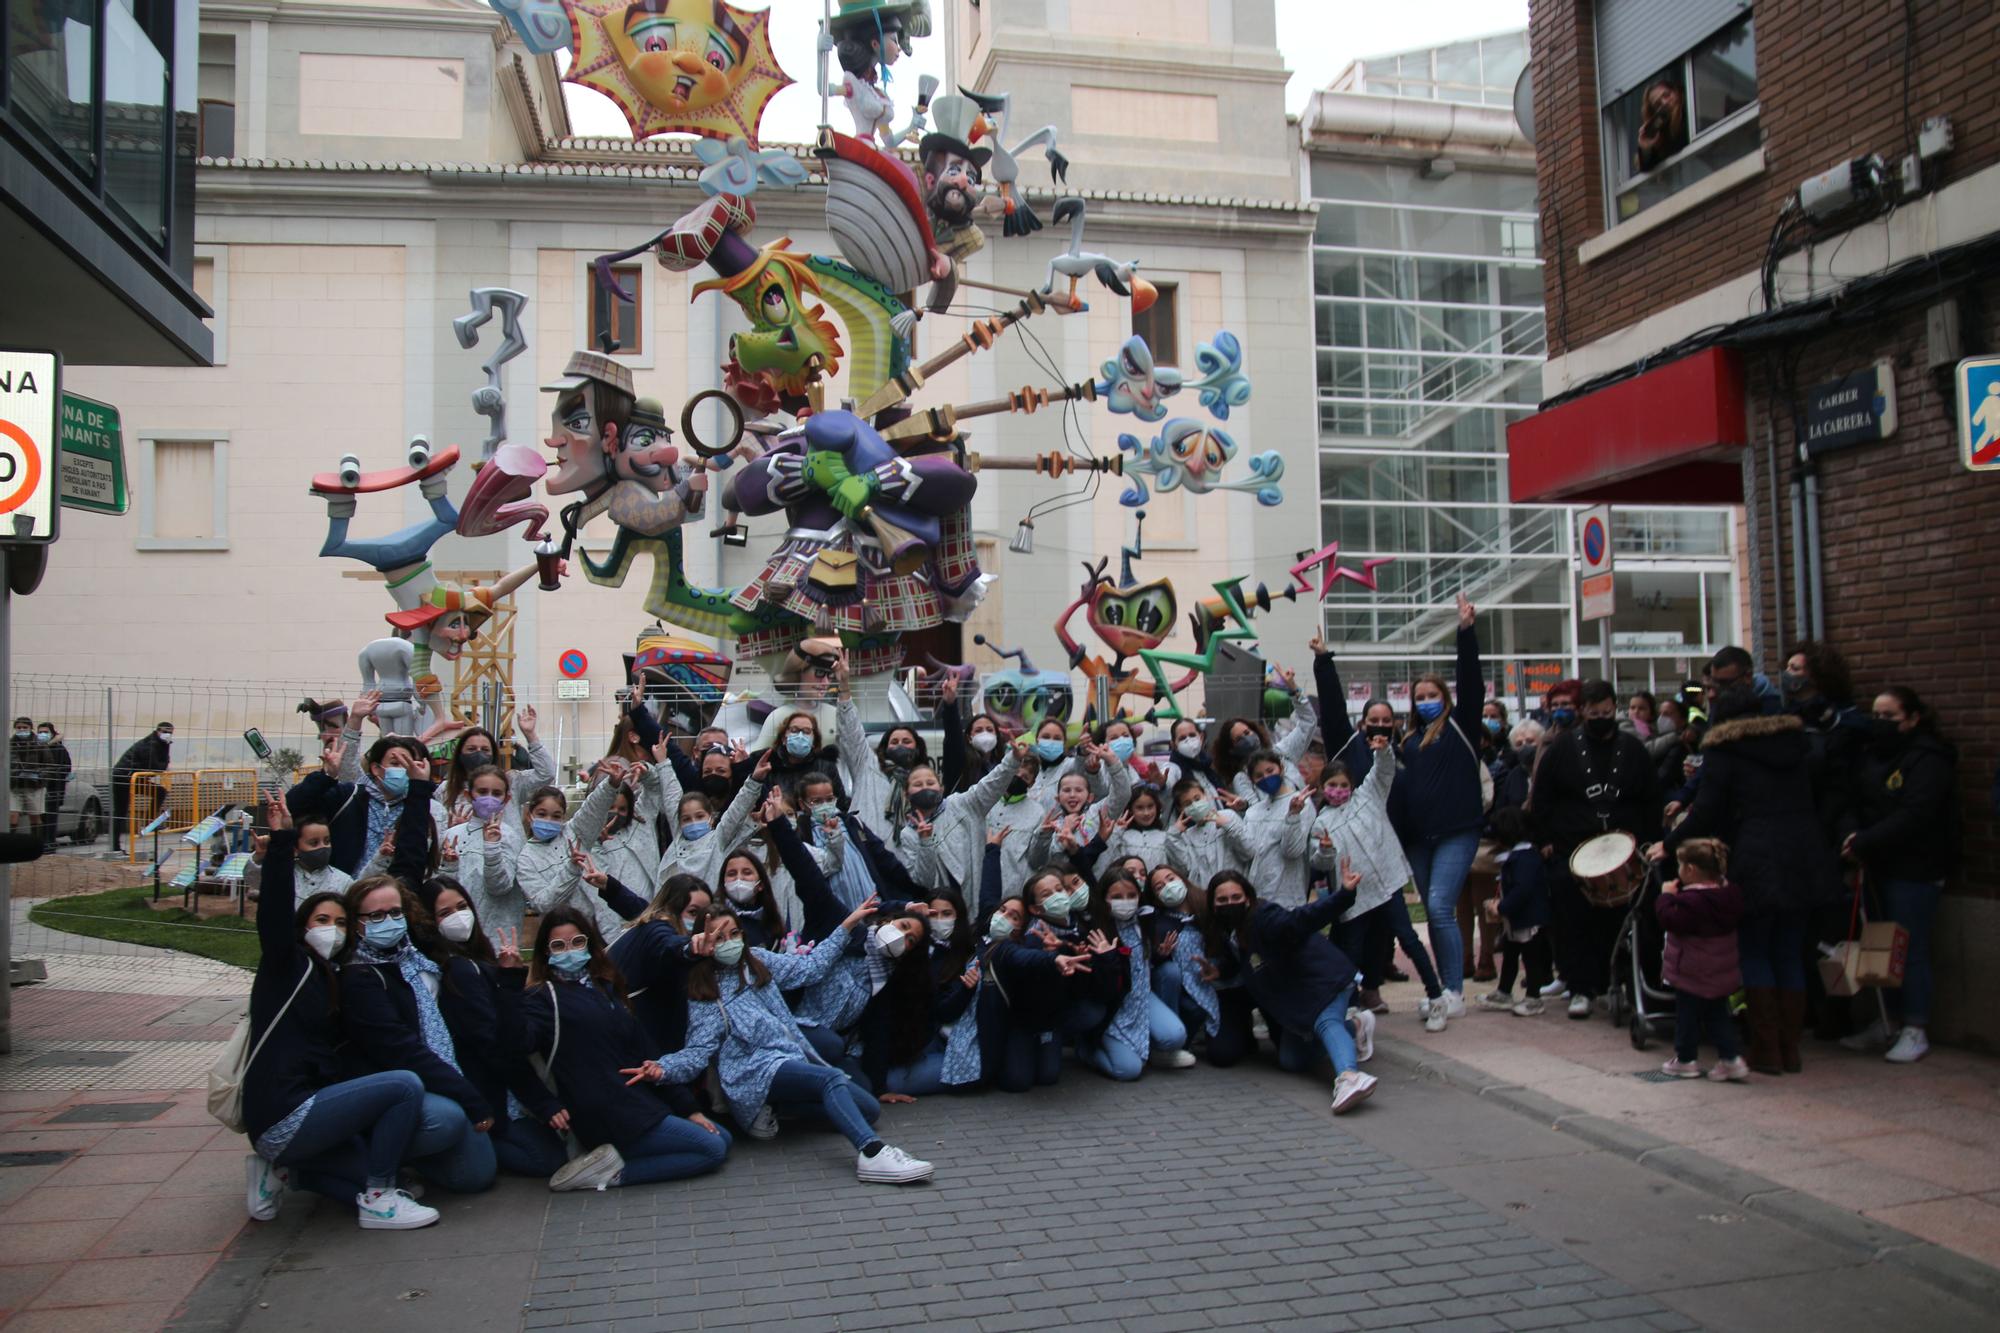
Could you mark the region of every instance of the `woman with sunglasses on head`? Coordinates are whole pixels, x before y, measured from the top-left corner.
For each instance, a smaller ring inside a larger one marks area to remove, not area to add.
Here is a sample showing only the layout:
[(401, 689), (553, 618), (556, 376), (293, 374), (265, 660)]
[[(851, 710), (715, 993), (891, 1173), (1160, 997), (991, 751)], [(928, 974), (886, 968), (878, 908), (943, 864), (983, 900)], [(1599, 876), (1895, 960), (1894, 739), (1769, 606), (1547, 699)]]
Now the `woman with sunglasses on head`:
[(375, 1070), (407, 1070), (424, 1081), (422, 1120), (405, 1162), (442, 1187), (458, 1193), (477, 1193), (492, 1186), (497, 1163), (488, 1134), (498, 1113), (466, 1076), (437, 998), (442, 986), (441, 952), (432, 922), (410, 885), (421, 882), (417, 849), (425, 847), (431, 786), (426, 761), (417, 760), (397, 833), (397, 856), (410, 868), (404, 875), (363, 878), (349, 888), (345, 906), (358, 935), (341, 971), (343, 1026), (355, 1062)]
[(293, 1183), (340, 1202), (353, 1201), (364, 1229), (411, 1229), (433, 1224), (440, 1216), (397, 1188), (398, 1171), (420, 1123), (424, 1091), (420, 1078), (404, 1069), (344, 1077), (338, 962), (349, 946), (350, 918), (343, 897), (329, 892), (314, 893), (294, 906), (296, 833), (282, 796), (272, 802), (257, 920), (260, 954), (250, 996), (252, 1056), (242, 1078), (242, 1114), (253, 1152), (246, 1160), (248, 1214), (257, 1221), (275, 1220), (284, 1188)]
[(479, 925), (472, 900), (458, 886), (436, 878), (425, 886), (425, 897), (439, 937), (438, 959), (444, 975), (436, 998), (464, 1074), (491, 1107), (503, 1110), (489, 1134), (499, 1169), (509, 1174), (546, 1178), (564, 1164), (567, 1156), (558, 1134), (566, 1123), (562, 1105), (536, 1075), (521, 1052), (519, 1009), (525, 969), (512, 932), (502, 932), (502, 946), (497, 950)]
[(522, 1048), (542, 1056), (562, 1103), (558, 1127), (574, 1134), (589, 1151), (556, 1170), (548, 1181), (552, 1191), (589, 1190), (686, 1178), (720, 1168), (732, 1144), (729, 1134), (701, 1113), (693, 1096), (683, 1085), (655, 1086), (640, 1075), (649, 1065), (647, 1035), (630, 1007), (625, 986), (590, 915), (565, 906), (542, 917), (521, 1008)]

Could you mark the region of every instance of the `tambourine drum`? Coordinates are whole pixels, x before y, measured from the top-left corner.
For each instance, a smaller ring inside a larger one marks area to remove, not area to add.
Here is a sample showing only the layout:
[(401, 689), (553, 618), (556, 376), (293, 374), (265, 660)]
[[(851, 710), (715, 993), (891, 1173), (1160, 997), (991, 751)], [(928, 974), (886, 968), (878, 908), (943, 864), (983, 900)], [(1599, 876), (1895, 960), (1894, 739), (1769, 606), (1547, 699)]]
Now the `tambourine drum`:
[(1584, 898), (1595, 907), (1619, 907), (1629, 903), (1643, 877), (1636, 838), (1624, 832), (1608, 832), (1579, 845), (1569, 859), (1569, 869)]

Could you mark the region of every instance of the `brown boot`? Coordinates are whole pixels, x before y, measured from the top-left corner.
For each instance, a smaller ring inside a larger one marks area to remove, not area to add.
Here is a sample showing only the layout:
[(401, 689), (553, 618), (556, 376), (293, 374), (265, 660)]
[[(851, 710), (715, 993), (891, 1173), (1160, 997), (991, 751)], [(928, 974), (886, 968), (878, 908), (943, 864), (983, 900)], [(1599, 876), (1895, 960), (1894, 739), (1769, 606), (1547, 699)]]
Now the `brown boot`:
[(1779, 1020), (1777, 993), (1774, 988), (1757, 987), (1745, 989), (1746, 1006), (1745, 1021), (1748, 1039), (1744, 1055), (1753, 1071), (1769, 1075), (1777, 1075), (1783, 1072), (1778, 1038)]
[(1780, 989), (1776, 993), (1778, 1004), (1777, 1036), (1780, 1062), (1786, 1073), (1802, 1072), (1800, 1041), (1805, 1022), (1806, 992), (1802, 990)]

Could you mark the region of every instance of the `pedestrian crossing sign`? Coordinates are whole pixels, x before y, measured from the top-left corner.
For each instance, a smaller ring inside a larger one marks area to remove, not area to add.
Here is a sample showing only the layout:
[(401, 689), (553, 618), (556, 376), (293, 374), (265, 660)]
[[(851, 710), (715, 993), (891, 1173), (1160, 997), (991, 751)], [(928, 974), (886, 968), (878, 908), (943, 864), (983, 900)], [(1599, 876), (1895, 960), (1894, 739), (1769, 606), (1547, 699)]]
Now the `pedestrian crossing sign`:
[(2000, 355), (1961, 359), (1956, 370), (1961, 462), (1968, 470), (1976, 472), (2000, 471)]

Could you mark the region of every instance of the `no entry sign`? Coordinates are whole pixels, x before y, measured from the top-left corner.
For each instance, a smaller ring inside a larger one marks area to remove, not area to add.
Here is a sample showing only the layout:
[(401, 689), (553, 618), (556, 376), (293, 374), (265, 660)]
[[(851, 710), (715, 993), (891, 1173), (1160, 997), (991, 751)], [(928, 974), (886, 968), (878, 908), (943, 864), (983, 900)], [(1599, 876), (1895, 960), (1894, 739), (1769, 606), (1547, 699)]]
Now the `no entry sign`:
[(0, 350), (0, 543), (49, 543), (57, 537), (56, 479), (58, 474), (57, 427), (61, 399), (59, 358), (51, 351)]

